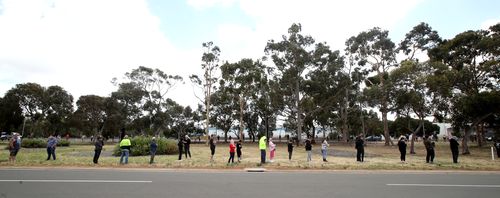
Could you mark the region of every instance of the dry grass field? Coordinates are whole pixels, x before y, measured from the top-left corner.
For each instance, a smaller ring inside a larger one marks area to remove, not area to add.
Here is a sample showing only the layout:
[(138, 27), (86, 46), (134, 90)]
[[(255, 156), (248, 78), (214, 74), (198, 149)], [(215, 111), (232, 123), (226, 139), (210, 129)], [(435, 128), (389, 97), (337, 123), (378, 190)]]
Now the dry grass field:
[[(313, 161), (308, 164), (304, 147), (295, 147), (292, 161), (288, 160), (286, 144), (278, 144), (276, 157), (273, 163), (266, 163), (264, 167), (270, 169), (309, 169), (332, 170), (491, 170), (500, 171), (500, 159), (491, 160), (490, 147), (470, 147), (472, 155), (459, 155), (459, 164), (453, 164), (448, 143), (438, 142), (436, 148), (436, 157), (433, 164), (425, 164), (425, 150), (422, 142), (416, 142), (416, 155), (408, 155), (405, 163), (400, 162), (397, 146), (385, 146), (381, 143), (369, 143), (365, 148), (365, 162), (361, 163), (357, 162), (355, 158), (356, 153), (353, 145), (334, 143), (330, 144), (327, 163), (322, 161), (319, 144), (313, 145)], [(88, 145), (72, 145), (68, 147), (60, 147), (56, 149), (57, 160), (46, 161), (47, 154), (45, 149), (20, 149), (16, 164), (8, 163), (8, 150), (0, 150), (0, 167), (120, 167), (145, 168), (175, 168), (198, 169), (239, 169), (259, 166), (260, 156), (257, 143), (243, 143), (243, 162), (228, 165), (229, 149), (228, 144), (220, 143), (216, 149), (215, 162), (209, 162), (210, 150), (206, 144), (193, 144), (191, 150), (192, 158), (179, 160), (177, 155), (160, 155), (155, 158), (156, 164), (149, 165), (149, 156), (129, 157), (129, 165), (119, 165), (119, 157), (110, 156), (114, 145), (106, 145), (97, 166), (92, 163), (94, 146)], [(1, 148), (5, 148), (4, 144), (0, 144)]]

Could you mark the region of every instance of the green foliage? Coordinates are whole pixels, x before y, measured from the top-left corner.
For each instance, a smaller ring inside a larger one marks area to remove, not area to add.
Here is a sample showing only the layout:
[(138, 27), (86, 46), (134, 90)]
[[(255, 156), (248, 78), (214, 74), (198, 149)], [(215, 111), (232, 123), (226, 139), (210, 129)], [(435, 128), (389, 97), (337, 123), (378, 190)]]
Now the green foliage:
[[(47, 140), (45, 139), (37, 138), (31, 139), (25, 138), (27, 139), (22, 139), (21, 147), (26, 148), (46, 148), (47, 144)], [(61, 140), (58, 140), (57, 146), (67, 147), (70, 146), (70, 142), (67, 140), (59, 139)]]
[[(420, 129), (416, 132), (417, 137), (418, 136), (423, 137), (424, 133), (422, 133), (422, 128), (419, 128), (420, 123), (421, 121), (417, 119), (408, 118), (404, 117), (399, 117), (395, 120), (396, 121), (390, 122), (389, 128), (390, 132), (393, 137), (398, 137), (401, 135), (408, 135), (418, 128)], [(435, 124), (433, 124), (429, 121), (428, 120), (424, 120), (424, 125), (425, 133), (429, 135), (434, 133), (439, 134), (439, 126)]]
[[(131, 150), (130, 155), (133, 156), (142, 156), (149, 155), (150, 153), (150, 149), (151, 137), (138, 136), (131, 139)], [(158, 144), (156, 155), (161, 155), (168, 154), (166, 155), (174, 154), (178, 153), (177, 141), (170, 139), (160, 138), (156, 140), (157, 146)], [(121, 152), (120, 149), (119, 144), (117, 144), (114, 149), (113, 154), (115, 156), (119, 156)]]

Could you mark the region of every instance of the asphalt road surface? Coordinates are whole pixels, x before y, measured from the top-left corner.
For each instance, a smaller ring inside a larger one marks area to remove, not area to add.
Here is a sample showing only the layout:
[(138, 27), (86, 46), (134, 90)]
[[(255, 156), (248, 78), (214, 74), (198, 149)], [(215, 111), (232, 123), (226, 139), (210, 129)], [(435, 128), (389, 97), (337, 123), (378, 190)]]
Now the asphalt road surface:
[(74, 197), (95, 198), (99, 197), (112, 198), (123, 198), (127, 197), (146, 198), (150, 197), (181, 198), (274, 198), (278, 197), (289, 198), (334, 198), (351, 197), (396, 198), (408, 197), (425, 198), (496, 197), (500, 197), (500, 173), (496, 172), (427, 172), (375, 171), (303, 171), (250, 173), (239, 171), (162, 170), (148, 169), (139, 170), (135, 169), (51, 169), (0, 169), (0, 198), (69, 198)]

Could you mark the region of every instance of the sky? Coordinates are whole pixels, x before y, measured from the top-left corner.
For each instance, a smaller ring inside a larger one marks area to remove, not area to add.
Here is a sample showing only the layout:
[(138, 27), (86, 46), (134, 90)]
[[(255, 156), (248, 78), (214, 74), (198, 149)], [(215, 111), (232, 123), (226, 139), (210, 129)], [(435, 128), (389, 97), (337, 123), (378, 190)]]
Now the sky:
[(235, 62), (243, 58), (261, 58), (264, 54), (264, 47), (269, 39), (280, 40), (292, 23), (302, 23), (303, 34), (312, 36), (318, 42), (326, 41), (333, 49), (343, 50), (347, 39), (373, 27), (379, 27), (389, 31), (389, 35), (393, 42), (399, 43), (407, 32), (421, 22), (426, 22), (445, 39), (453, 38), (457, 34), (467, 30), (484, 29), (500, 21), (500, 1), (482, 0), (305, 0), (117, 0), (0, 0), (0, 96), (19, 83), (35, 82), (44, 86), (59, 85), (74, 96), (76, 102), (79, 96), (92, 94), (106, 96), (117, 89), (110, 81), (115, 77), (122, 82), (125, 73), (140, 66), (160, 69), (168, 74), (184, 76), (185, 83), (178, 85), (166, 95), (181, 104), (195, 106), (198, 102), (188, 76), (202, 73), (201, 67), (202, 43), (212, 41), (221, 48), (221, 61)]

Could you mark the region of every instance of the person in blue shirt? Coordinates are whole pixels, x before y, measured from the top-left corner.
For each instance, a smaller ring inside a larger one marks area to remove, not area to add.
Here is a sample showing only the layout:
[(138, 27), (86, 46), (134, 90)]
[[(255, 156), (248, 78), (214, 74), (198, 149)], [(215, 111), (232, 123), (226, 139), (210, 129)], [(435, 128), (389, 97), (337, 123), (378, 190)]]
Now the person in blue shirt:
[(57, 139), (52, 135), (50, 135), (47, 142), (47, 153), (48, 155), (47, 160), (50, 160), (51, 155), (54, 161), (55, 160), (56, 160), (55, 150), (57, 145)]
[(157, 149), (158, 145), (157, 144), (155, 136), (154, 138), (153, 136), (150, 144), (150, 156), (151, 154), (150, 160), (150, 164), (153, 164), (154, 163), (154, 159)]

